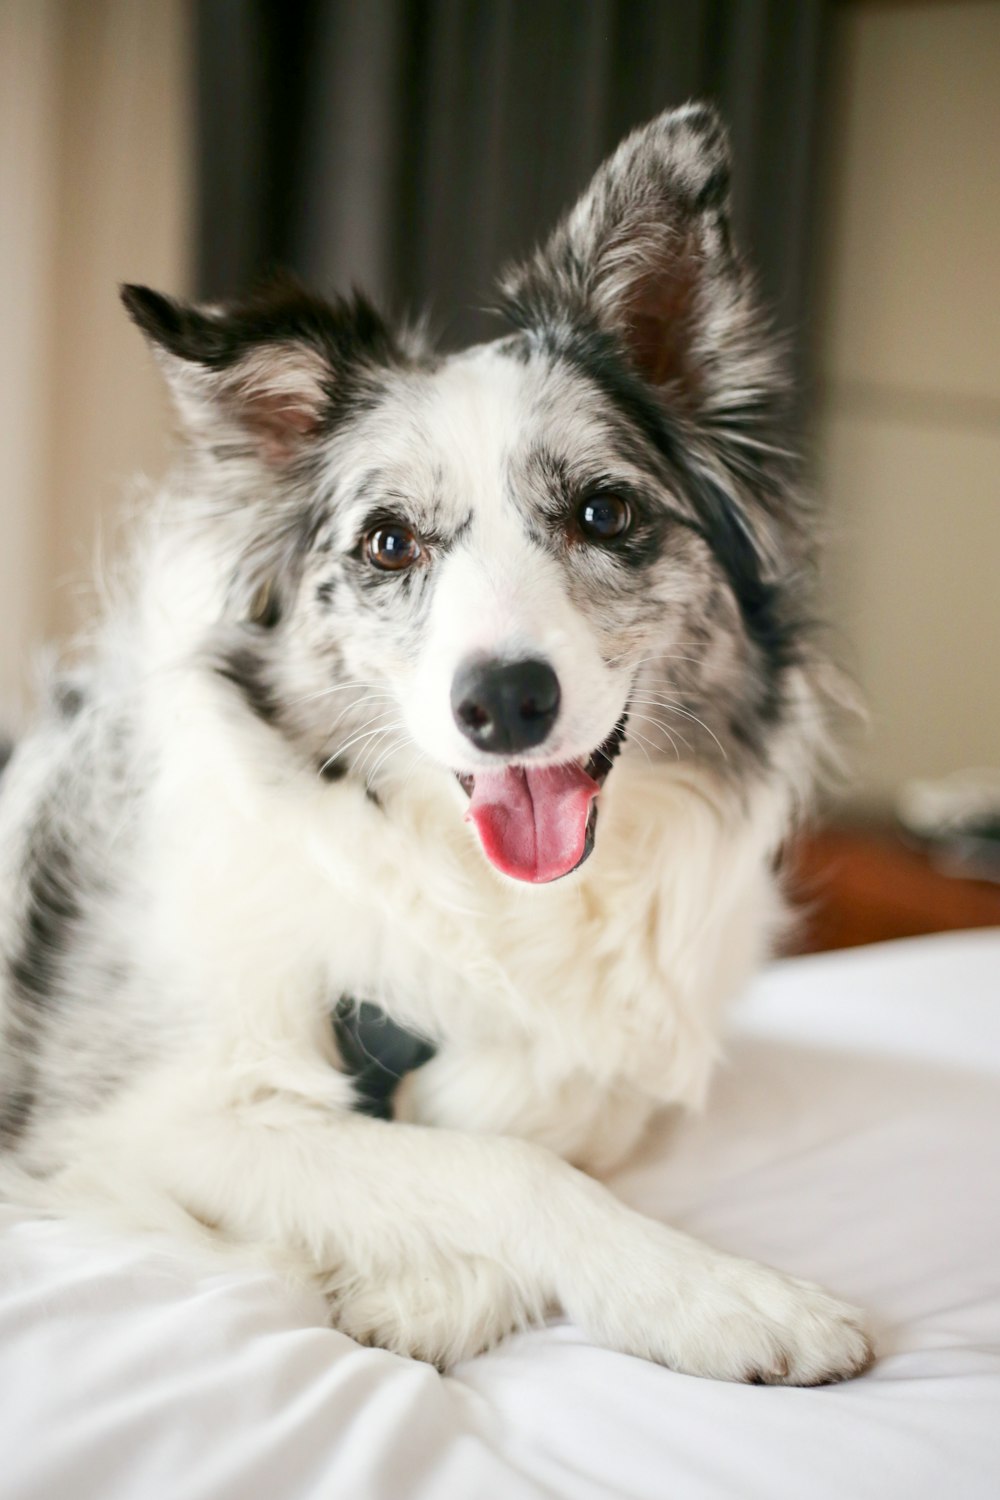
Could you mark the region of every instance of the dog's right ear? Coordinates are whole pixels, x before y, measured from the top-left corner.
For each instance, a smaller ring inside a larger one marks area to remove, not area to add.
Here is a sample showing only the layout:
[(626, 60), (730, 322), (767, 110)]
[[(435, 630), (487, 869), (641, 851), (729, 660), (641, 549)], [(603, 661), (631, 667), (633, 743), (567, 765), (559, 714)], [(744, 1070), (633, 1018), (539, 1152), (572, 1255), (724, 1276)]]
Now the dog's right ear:
[(191, 436), (212, 442), (216, 452), (253, 453), (268, 465), (279, 466), (294, 458), (325, 432), (338, 407), (377, 364), (396, 363), (400, 354), (382, 318), (360, 297), (333, 306), (306, 293), (293, 283), (282, 281), (243, 303), (194, 307), (140, 286), (123, 286), (120, 295), (129, 314), (148, 339), (164, 369), (183, 420)]

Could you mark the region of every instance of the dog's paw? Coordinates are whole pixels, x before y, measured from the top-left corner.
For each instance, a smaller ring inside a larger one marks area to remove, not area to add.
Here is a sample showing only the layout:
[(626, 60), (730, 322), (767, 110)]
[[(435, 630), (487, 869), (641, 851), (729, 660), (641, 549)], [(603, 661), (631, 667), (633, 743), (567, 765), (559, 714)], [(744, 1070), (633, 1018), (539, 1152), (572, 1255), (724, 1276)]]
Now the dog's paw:
[(446, 1369), (493, 1346), (506, 1335), (539, 1320), (545, 1309), (517, 1286), (499, 1264), (486, 1258), (469, 1256), (416, 1257), (408, 1265), (396, 1265), (339, 1279), (335, 1289), (328, 1292), (334, 1325), (363, 1344), (378, 1347)]
[(691, 1373), (750, 1383), (813, 1386), (853, 1378), (869, 1367), (875, 1355), (860, 1312), (815, 1286), (750, 1262), (726, 1261), (716, 1268), (707, 1283), (690, 1289), (695, 1304), (688, 1308), (678, 1367)]
[(873, 1361), (874, 1351), (859, 1311), (838, 1301), (818, 1287), (759, 1264), (714, 1252), (691, 1241), (681, 1254), (674, 1243), (669, 1254), (645, 1263), (642, 1285), (621, 1286), (600, 1301), (593, 1297), (581, 1320), (602, 1342), (689, 1374), (746, 1383), (810, 1386), (846, 1380), (863, 1372)]

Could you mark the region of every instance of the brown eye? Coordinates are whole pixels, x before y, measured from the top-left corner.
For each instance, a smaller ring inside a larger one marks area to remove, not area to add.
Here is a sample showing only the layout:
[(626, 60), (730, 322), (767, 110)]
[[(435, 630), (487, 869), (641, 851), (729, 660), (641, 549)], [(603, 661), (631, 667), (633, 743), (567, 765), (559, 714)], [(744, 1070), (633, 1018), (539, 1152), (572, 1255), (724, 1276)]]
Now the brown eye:
[(607, 542), (623, 537), (630, 528), (632, 521), (632, 511), (627, 501), (614, 494), (598, 494), (583, 500), (577, 509), (577, 521), (581, 534), (590, 541)]
[(421, 547), (415, 534), (406, 526), (396, 523), (386, 523), (375, 528), (365, 537), (364, 551), (369, 561), (382, 570), (391, 571), (401, 571), (412, 565), (421, 556)]

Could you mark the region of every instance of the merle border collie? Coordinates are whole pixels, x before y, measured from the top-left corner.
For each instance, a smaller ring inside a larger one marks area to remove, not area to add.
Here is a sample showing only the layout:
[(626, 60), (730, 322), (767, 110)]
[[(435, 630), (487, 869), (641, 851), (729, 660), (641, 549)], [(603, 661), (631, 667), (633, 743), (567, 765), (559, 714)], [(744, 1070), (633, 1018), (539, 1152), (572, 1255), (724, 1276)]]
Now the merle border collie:
[(56, 675), (38, 725), (13, 750), (0, 793), (0, 1141), (6, 1187), (46, 1213), (94, 1216), (261, 1256), (322, 1288), (333, 1324), (359, 1340), (447, 1366), (559, 1308), (603, 1344), (700, 1376), (806, 1385), (855, 1375), (872, 1357), (859, 1315), (812, 1285), (718, 1251), (625, 1208), (599, 1179), (635, 1145), (654, 1110), (703, 1101), (726, 1007), (765, 955), (783, 914), (773, 862), (825, 748), (829, 669), (808, 626), (813, 531), (783, 434), (783, 385), (775, 345), (729, 231), (727, 141), (711, 110), (687, 105), (626, 138), (543, 248), (501, 280), (502, 337), (459, 354), (437, 355), (419, 330), (390, 325), (361, 296), (329, 303), (283, 283), (237, 305), (191, 307), (138, 286), (122, 293), (175, 395), (185, 439), (177, 470), (141, 520), (126, 578), (82, 664)]

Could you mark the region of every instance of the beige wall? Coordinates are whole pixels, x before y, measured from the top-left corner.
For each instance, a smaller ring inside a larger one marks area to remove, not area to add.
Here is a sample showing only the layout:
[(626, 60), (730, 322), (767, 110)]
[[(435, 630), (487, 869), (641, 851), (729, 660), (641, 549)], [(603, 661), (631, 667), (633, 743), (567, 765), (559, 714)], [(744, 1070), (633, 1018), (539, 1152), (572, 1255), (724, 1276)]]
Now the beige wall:
[(1000, 762), (1000, 3), (898, 3), (849, 3), (838, 7), (833, 66), (836, 91), (821, 344), (820, 480), (833, 530), (828, 586), (844, 656), (860, 677), (873, 716), (870, 737), (860, 756), (855, 796), (864, 801), (886, 801), (904, 778)]
[(44, 477), (48, 422), (46, 402), (55, 183), (51, 165), (54, 157), (55, 31), (53, 7), (42, 0), (0, 0), (0, 301), (4, 334), (0, 342), (0, 655), (0, 715), (21, 684), (21, 663), (43, 624), (44, 527), (47, 493)]
[(159, 383), (139, 336), (130, 328), (117, 300), (117, 283), (133, 279), (183, 291), (188, 280), (188, 0), (0, 0), (0, 276), (4, 333), (0, 349), (0, 702), (9, 704), (23, 686), (32, 646), (67, 631), (83, 612), (75, 580), (87, 580), (100, 522), (115, 510), (132, 475), (163, 468), (167, 413)]

